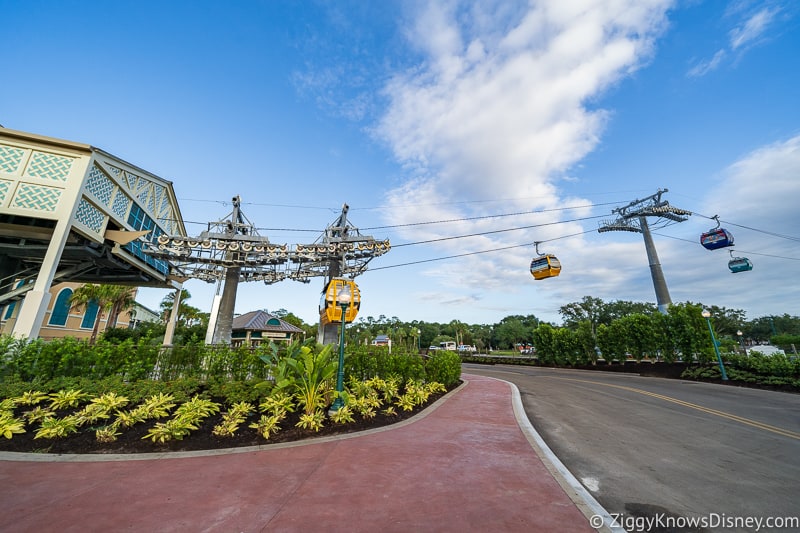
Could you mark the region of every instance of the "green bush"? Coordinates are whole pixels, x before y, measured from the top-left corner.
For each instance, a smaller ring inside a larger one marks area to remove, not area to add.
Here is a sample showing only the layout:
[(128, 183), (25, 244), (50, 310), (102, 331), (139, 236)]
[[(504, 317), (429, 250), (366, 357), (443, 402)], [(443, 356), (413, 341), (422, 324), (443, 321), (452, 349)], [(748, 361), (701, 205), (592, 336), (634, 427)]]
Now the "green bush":
[(425, 367), (427, 382), (438, 382), (448, 387), (452, 386), (460, 380), (461, 374), (461, 359), (459, 355), (450, 351), (439, 350), (433, 353), (427, 361)]
[(391, 355), (386, 347), (366, 346), (359, 346), (346, 352), (345, 363), (345, 378), (353, 377), (358, 380), (368, 380), (377, 376), (381, 377), (396, 376), (400, 378), (403, 383), (413, 380), (425, 379), (425, 366), (421, 357), (413, 352), (401, 352), (396, 350)]

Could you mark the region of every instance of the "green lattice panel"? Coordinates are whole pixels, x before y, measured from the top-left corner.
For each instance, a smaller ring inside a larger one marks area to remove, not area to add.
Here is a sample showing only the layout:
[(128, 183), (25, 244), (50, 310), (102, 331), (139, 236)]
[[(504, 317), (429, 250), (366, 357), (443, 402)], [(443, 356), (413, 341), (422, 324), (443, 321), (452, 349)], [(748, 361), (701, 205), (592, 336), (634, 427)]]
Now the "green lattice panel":
[(114, 174), (119, 179), (122, 171), (118, 168), (111, 165), (108, 165), (108, 167)]
[(35, 177), (65, 182), (72, 168), (73, 158), (66, 157), (42, 152), (34, 152), (30, 163), (27, 168), (26, 175), (31, 177)]
[(128, 207), (130, 204), (130, 200), (127, 195), (120, 190), (118, 190), (117, 194), (114, 199), (112, 207), (112, 212), (117, 215), (118, 219), (125, 220), (127, 215)]
[(86, 186), (86, 189), (94, 195), (104, 205), (108, 206), (110, 202), (114, 187), (113, 182), (95, 165), (93, 165), (90, 171)]
[(4, 203), (8, 193), (12, 185), (14, 183), (6, 180), (0, 180), (0, 204)]
[(22, 183), (18, 188), (15, 196), (13, 200), (13, 206), (20, 208), (38, 211), (44, 211), (51, 212), (55, 211), (61, 196), (63, 190), (54, 188), (30, 184)]
[(145, 185), (146, 181), (134, 174), (126, 172), (127, 179), (130, 190), (136, 194), (140, 191), (138, 190)]
[(95, 207), (84, 198), (83, 197), (79, 203), (75, 218), (79, 222), (91, 229), (96, 233), (100, 234), (105, 220), (105, 215), (100, 210)]
[(9, 173), (15, 173), (19, 167), (24, 155), (24, 150), (15, 147), (4, 145), (0, 145), (0, 170)]

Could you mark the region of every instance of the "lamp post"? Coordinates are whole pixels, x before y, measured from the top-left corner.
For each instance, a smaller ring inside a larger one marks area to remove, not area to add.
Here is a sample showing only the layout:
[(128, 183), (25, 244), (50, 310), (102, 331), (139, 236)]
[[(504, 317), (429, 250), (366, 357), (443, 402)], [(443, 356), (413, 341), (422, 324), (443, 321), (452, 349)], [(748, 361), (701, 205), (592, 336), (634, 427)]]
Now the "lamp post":
[(719, 346), (717, 341), (714, 335), (710, 320), (711, 312), (707, 309), (702, 310), (702, 316), (706, 319), (712, 342), (719, 365), (722, 380), (728, 380), (724, 365), (719, 351)]
[(737, 335), (739, 340), (740, 346), (745, 356), (747, 353), (743, 340), (743, 333), (741, 330), (737, 330)]
[(349, 286), (345, 284), (341, 288), (337, 295), (337, 302), (341, 310), (341, 333), (340, 338), (336, 390), (336, 397), (328, 412), (337, 412), (340, 408), (344, 406), (343, 395), (344, 365), (345, 326), (346, 322), (346, 311), (352, 300), (352, 295)]
[(419, 329), (417, 329), (417, 342), (418, 354), (421, 350), (421, 342), (420, 338), (421, 334), (421, 330)]

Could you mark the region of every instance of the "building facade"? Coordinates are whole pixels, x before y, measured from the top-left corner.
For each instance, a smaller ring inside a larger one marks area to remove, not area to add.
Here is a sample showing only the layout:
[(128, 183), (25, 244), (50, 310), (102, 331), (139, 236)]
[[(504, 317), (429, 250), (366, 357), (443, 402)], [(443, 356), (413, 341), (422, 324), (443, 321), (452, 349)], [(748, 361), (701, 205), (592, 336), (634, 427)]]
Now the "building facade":
[[(98, 332), (103, 332), (108, 324), (108, 312), (101, 313), (97, 303), (90, 303), (84, 310), (70, 305), (71, 295), (83, 284), (66, 282), (53, 285), (50, 289), (50, 297), (39, 334), (40, 338), (47, 340), (71, 337), (82, 339), (90, 339), (96, 321), (100, 321)], [(13, 330), (14, 325), (24, 301), (10, 302), (0, 312), (0, 331), (4, 334), (10, 334)], [(132, 327), (132, 314), (136, 315), (134, 310), (121, 312), (117, 319), (116, 327), (121, 328)]]
[(58, 332), (72, 323), (69, 314), (63, 312), (67, 289), (53, 291), (54, 283), (95, 283), (180, 289), (182, 280), (171, 276), (171, 264), (148, 253), (148, 243), (156, 243), (160, 235), (187, 235), (171, 183), (94, 146), (7, 129), (0, 127), (0, 306), (10, 307), (14, 303), (12, 334), (26, 339), (46, 335), (41, 328), (49, 329), (51, 320), (65, 325), (53, 324)]
[(298, 335), (302, 334), (303, 330), (278, 318), (264, 311), (258, 310), (234, 317), (232, 327), (231, 346), (257, 346), (262, 343), (277, 342), (291, 343)]

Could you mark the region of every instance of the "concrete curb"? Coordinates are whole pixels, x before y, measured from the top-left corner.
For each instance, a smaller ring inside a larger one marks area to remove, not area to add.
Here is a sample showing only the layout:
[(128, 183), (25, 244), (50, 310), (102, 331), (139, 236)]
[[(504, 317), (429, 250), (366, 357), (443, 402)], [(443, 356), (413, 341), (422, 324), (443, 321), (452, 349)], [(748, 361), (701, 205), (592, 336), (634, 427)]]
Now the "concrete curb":
[[(625, 529), (617, 525), (615, 520), (608, 512), (585, 488), (556, 456), (531, 424), (524, 409), (519, 390), (513, 383), (497, 378), (489, 378), (502, 381), (509, 385), (512, 391), (512, 403), (515, 416), (522, 431), (545, 465), (572, 500), (589, 520), (591, 525), (600, 531), (614, 533), (627, 533)], [(595, 526), (595, 522), (603, 524), (599, 528)]]

